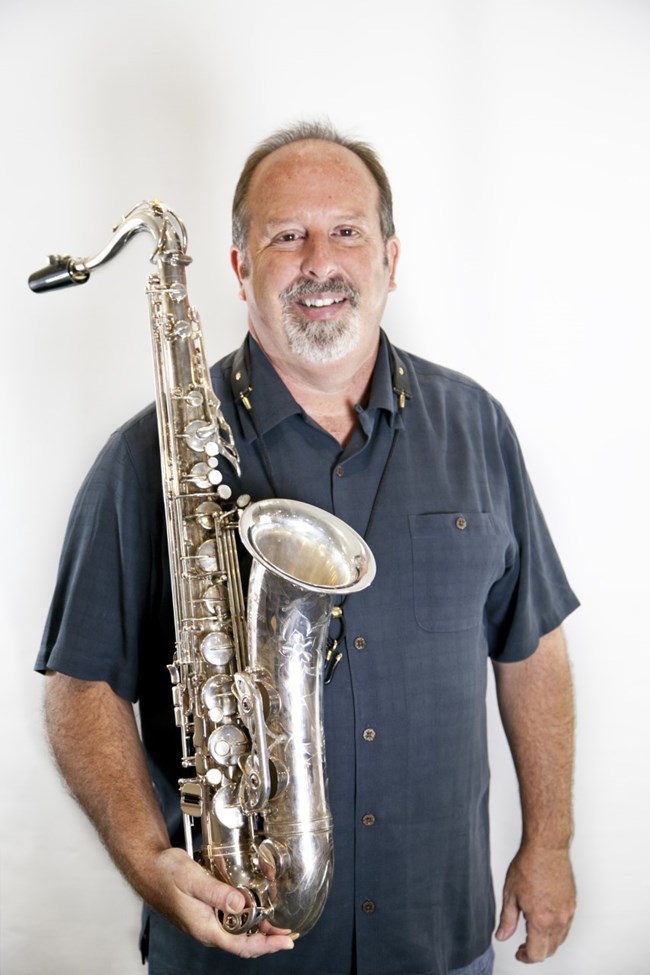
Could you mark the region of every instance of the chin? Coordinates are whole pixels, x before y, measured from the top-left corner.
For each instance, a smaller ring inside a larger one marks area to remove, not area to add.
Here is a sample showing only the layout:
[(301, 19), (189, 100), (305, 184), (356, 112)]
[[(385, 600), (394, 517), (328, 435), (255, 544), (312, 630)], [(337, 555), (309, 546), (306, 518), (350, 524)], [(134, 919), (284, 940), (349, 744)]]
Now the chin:
[(356, 323), (333, 321), (328, 322), (288, 323), (286, 329), (288, 342), (292, 353), (309, 362), (324, 364), (341, 360), (353, 352), (359, 344), (359, 328)]

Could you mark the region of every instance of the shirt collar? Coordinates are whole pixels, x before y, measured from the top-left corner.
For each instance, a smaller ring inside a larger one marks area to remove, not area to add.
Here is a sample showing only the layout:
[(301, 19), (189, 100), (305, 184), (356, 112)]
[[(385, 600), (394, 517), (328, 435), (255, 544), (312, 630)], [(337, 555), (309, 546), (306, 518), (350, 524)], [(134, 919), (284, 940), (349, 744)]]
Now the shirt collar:
[[(288, 417), (304, 412), (291, 394), (253, 337), (248, 334), (241, 348), (235, 355), (235, 375), (244, 374), (239, 386), (233, 379), (233, 389), (236, 400), (241, 400), (240, 407), (245, 440), (250, 443), (258, 436), (263, 436)], [(366, 414), (366, 422), (373, 422), (376, 410), (385, 410), (389, 416), (390, 426), (401, 425), (392, 378), (392, 349), (383, 329), (380, 335), (380, 346), (371, 384), (368, 405), (365, 410), (359, 410), (360, 414)], [(250, 412), (245, 405), (247, 400), (255, 412), (255, 423), (251, 419)]]
[(382, 408), (392, 415), (396, 413), (396, 400), (393, 388), (391, 352), (391, 347), (386, 335), (382, 330), (380, 334), (380, 345), (371, 385), (368, 405), (366, 409), (368, 412)]
[[(253, 440), (258, 435), (263, 436), (269, 431), (288, 417), (301, 412), (301, 408), (282, 381), (257, 343), (249, 333), (245, 342), (250, 388), (249, 399), (255, 412), (255, 423), (247, 424), (247, 440)], [(243, 408), (244, 413), (250, 412)]]

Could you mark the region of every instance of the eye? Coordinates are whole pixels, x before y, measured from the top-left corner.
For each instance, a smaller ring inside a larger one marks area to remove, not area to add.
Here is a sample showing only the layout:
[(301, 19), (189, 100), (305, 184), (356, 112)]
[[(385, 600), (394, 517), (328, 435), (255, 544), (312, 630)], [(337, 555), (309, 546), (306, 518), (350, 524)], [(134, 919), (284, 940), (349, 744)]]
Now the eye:
[(346, 238), (353, 238), (359, 236), (359, 232), (356, 228), (343, 226), (343, 227), (338, 228), (334, 231), (335, 235)]
[(288, 230), (274, 236), (271, 242), (273, 244), (289, 244), (294, 243), (302, 239), (302, 233), (297, 230)]

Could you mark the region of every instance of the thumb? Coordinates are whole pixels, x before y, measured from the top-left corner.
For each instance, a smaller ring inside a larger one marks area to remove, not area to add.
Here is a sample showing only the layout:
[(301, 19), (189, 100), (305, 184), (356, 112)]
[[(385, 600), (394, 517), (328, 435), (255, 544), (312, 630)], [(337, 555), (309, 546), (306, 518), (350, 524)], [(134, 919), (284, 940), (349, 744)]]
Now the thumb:
[(246, 898), (241, 891), (218, 880), (201, 868), (199, 872), (193, 873), (191, 889), (187, 891), (200, 900), (216, 909), (224, 912), (241, 913), (246, 907)]
[(495, 934), (496, 939), (500, 941), (504, 941), (510, 938), (515, 932), (518, 924), (520, 912), (517, 903), (516, 898), (512, 895), (504, 892), (503, 904), (498, 927)]

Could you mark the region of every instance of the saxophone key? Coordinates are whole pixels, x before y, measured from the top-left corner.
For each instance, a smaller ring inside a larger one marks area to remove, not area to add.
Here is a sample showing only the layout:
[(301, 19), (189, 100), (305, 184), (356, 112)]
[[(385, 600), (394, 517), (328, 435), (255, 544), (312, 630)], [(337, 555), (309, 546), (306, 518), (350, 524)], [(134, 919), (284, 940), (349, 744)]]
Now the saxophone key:
[(237, 766), (240, 759), (248, 752), (248, 737), (242, 729), (233, 724), (229, 724), (215, 729), (211, 734), (208, 740), (208, 751), (216, 763), (223, 766)]

